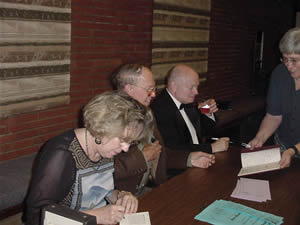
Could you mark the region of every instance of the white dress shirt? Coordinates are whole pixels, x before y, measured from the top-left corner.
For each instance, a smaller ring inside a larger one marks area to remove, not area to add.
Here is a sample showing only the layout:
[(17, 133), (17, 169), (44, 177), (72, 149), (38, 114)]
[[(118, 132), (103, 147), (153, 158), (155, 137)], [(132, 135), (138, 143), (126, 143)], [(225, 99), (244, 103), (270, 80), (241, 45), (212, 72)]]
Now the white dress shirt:
[(168, 93), (176, 105), (180, 112), (187, 126), (192, 138), (193, 144), (199, 144), (199, 141), (197, 136), (196, 131), (193, 125), (187, 115), (183, 107), (180, 111), (180, 107), (181, 103), (167, 90), (169, 89), (166, 89)]

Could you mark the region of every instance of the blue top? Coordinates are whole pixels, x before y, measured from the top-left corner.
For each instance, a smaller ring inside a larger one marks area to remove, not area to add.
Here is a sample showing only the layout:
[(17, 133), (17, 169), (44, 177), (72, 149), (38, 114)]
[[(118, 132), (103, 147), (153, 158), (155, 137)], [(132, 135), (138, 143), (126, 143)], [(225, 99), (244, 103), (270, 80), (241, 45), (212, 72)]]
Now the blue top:
[(267, 102), (267, 112), (272, 115), (276, 116), (281, 115), (282, 117), (282, 121), (279, 127), (276, 132), (280, 142), (285, 148), (292, 146), (300, 142), (300, 90), (295, 91), (295, 82), (288, 71), (285, 65), (279, 64), (273, 71), (271, 77), (270, 85), (268, 93)]

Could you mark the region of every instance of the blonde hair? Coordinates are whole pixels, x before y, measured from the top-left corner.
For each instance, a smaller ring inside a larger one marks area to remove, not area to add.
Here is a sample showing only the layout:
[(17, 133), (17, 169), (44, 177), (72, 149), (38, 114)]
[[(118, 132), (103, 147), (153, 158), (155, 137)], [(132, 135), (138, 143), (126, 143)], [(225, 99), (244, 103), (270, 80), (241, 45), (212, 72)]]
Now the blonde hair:
[(100, 138), (105, 136), (110, 137), (122, 137), (124, 133), (125, 127), (133, 127), (139, 124), (143, 125), (143, 130), (141, 134), (137, 139), (139, 140), (144, 138), (149, 132), (149, 130), (152, 130), (153, 117), (151, 112), (144, 106), (123, 92), (113, 91), (111, 92), (106, 92), (102, 94), (96, 96), (88, 102), (83, 111), (84, 125), (91, 134), (95, 137)]

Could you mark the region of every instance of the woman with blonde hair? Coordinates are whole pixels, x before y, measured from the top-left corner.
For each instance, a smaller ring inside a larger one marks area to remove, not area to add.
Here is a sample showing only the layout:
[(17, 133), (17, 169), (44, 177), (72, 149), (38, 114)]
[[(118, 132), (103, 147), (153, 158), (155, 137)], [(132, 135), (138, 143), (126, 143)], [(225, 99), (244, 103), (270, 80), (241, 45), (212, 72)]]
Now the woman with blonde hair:
[(95, 216), (98, 224), (116, 224), (123, 218), (125, 214), (137, 212), (138, 202), (136, 198), (129, 192), (114, 190), (114, 185), (113, 176), (114, 168), (113, 157), (123, 151), (127, 152), (131, 143), (135, 141), (141, 140), (152, 126), (152, 117), (147, 108), (123, 93), (115, 92), (107, 92), (94, 97), (84, 108), (83, 116), (84, 118), (84, 128), (79, 128), (70, 130), (49, 140), (42, 148), (37, 157), (34, 169), (31, 183), (26, 201), (26, 205), (24, 215), (25, 225), (34, 225), (41, 224), (41, 209), (47, 205), (55, 203)]

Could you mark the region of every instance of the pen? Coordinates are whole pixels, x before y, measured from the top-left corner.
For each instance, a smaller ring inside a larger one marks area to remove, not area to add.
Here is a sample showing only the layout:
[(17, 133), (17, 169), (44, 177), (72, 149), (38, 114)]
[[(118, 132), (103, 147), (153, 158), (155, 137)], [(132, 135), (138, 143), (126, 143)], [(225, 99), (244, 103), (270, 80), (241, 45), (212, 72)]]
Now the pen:
[(113, 204), (113, 203), (110, 199), (110, 198), (106, 196), (104, 199), (108, 202), (108, 204), (114, 205)]
[[(249, 148), (251, 147), (249, 144), (241, 142), (240, 144), (242, 147)], [(219, 138), (213, 137), (212, 136), (211, 140), (219, 140)], [(229, 143), (233, 144), (235, 143), (231, 141)]]
[(242, 146), (246, 148), (251, 148), (251, 146), (250, 145), (245, 143), (241, 143), (241, 147)]
[[(212, 136), (211, 140), (216, 140), (214, 141), (219, 140), (219, 138), (213, 137)], [(230, 140), (229, 143), (233, 144), (232, 140), (231, 142)]]

